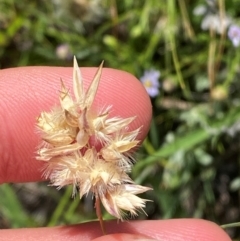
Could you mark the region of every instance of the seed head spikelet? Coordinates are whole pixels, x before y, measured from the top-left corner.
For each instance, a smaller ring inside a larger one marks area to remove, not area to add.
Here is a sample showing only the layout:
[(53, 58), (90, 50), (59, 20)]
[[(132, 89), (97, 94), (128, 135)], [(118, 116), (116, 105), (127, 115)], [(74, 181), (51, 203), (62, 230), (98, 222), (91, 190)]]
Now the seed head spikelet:
[(102, 72), (103, 62), (102, 62), (86, 92), (84, 89), (82, 76), (75, 57), (74, 56), (73, 79), (73, 87), (74, 99), (70, 94), (69, 90), (61, 79), (61, 87), (59, 93), (60, 106), (49, 112), (42, 112), (37, 119), (37, 126), (41, 133), (42, 143), (37, 152), (37, 159), (45, 162), (46, 165), (43, 174), (45, 178), (50, 179), (51, 185), (55, 186), (59, 189), (67, 185), (73, 185), (73, 196), (79, 191), (80, 198), (90, 193), (94, 194), (96, 211), (103, 231), (104, 231), (103, 223), (100, 208), (100, 201), (110, 214), (122, 220), (128, 211), (133, 216), (137, 215), (137, 211), (144, 209), (147, 200), (140, 198), (136, 195), (150, 190), (150, 188), (134, 184), (133, 180), (127, 174), (131, 172), (133, 160), (131, 154), (131, 150), (137, 146), (139, 142), (136, 138), (141, 128), (132, 131), (128, 131), (128, 126), (136, 117), (123, 118), (119, 117), (109, 117), (111, 106), (104, 108), (97, 112), (92, 105), (97, 92)]

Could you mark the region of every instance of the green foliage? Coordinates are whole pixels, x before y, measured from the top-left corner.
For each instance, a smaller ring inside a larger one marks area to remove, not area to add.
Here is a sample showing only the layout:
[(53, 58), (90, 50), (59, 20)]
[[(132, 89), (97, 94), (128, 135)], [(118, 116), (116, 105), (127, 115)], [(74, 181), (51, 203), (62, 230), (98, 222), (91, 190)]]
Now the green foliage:
[(11, 226), (11, 227), (15, 228), (26, 227), (30, 227), (34, 226), (34, 223), (30, 215), (28, 215), (28, 214), (19, 201), (15, 192), (10, 185), (6, 184), (5, 184), (1, 186), (0, 191), (0, 197), (1, 195), (0, 204), (0, 213), (6, 218), (5, 222), (9, 222)]
[[(221, 34), (215, 28), (204, 30), (201, 26), (207, 14), (195, 15), (196, 8), (201, 4), (209, 8), (205, 1), (178, 0), (118, 1), (95, 0), (85, 1), (30, 1), (0, 0), (1, 13), (0, 20), (0, 68), (30, 65), (50, 65), (71, 66), (73, 53), (77, 57), (81, 66), (98, 66), (104, 58), (106, 67), (116, 68), (130, 72), (139, 78), (143, 75), (144, 70), (155, 69), (161, 72), (160, 83), (160, 94), (152, 99), (153, 109), (153, 118), (149, 134), (136, 157), (137, 161), (132, 175), (136, 182), (154, 187), (154, 191), (146, 194), (146, 198), (155, 200), (147, 206), (148, 218), (160, 218), (195, 217), (208, 219), (221, 224), (240, 221), (239, 215), (228, 216), (228, 209), (235, 209), (239, 214), (239, 166), (240, 96), (239, 67), (240, 53), (239, 48), (234, 47), (227, 35), (228, 26)], [(69, 198), (70, 189), (61, 192), (61, 199), (52, 211), (48, 219), (35, 225), (52, 225), (85, 221), (96, 217), (86, 207), (87, 201), (80, 202), (77, 197), (74, 201)], [(28, 221), (34, 219), (21, 205), (10, 185), (4, 185), (0, 187), (1, 207), (0, 212), (8, 222), (10, 227), (32, 226)], [(230, 16), (233, 24), (239, 24), (239, 1), (215, 0), (214, 11), (223, 17)], [(62, 45), (63, 55), (58, 52)], [(227, 196), (228, 202), (224, 201)], [(237, 230), (234, 235), (238, 235)]]

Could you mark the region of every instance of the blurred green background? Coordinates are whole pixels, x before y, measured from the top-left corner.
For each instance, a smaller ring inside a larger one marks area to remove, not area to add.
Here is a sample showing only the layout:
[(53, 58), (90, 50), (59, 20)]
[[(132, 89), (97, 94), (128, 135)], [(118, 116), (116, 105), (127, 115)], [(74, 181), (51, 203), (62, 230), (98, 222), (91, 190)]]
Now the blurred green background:
[[(54, 0), (50, 1), (46, 0), (0, 0), (0, 68), (35, 65), (72, 66), (72, 58), (75, 54), (80, 66), (98, 66), (103, 59), (106, 66), (127, 71), (141, 79), (145, 71), (154, 70), (160, 74), (156, 95), (150, 96), (153, 107), (153, 117), (150, 132), (136, 156), (137, 161), (132, 172), (132, 177), (137, 183), (153, 187), (154, 191), (146, 193), (144, 197), (154, 201), (147, 204), (146, 212), (148, 216), (140, 214), (138, 219), (163, 219), (187, 217), (203, 218), (221, 224), (240, 222), (240, 140), (239, 136), (240, 126), (240, 28), (231, 35), (230, 30), (232, 25), (237, 28), (240, 23), (240, 1), (208, 0), (150, 0), (146, 1), (120, 0)], [(91, 197), (71, 199), (71, 187), (58, 191), (44, 183), (38, 184), (30, 183), (28, 184), (5, 184), (0, 187), (0, 228), (32, 227), (75, 223), (96, 219)], [(226, 229), (232, 239), (237, 240), (240, 236), (239, 228)], [(108, 214), (104, 214), (105, 219), (111, 218)]]

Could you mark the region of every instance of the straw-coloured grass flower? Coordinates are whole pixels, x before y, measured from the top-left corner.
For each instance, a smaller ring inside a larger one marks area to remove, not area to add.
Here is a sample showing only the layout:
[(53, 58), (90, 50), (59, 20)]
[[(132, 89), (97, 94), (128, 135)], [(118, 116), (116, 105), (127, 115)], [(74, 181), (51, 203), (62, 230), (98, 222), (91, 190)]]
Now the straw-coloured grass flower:
[[(92, 106), (98, 87), (102, 70), (102, 63), (97, 71), (88, 89), (84, 90), (81, 74), (75, 58), (74, 57), (73, 80), (74, 100), (70, 95), (62, 80), (59, 99), (60, 101), (60, 107), (54, 109), (50, 112), (42, 112), (37, 120), (38, 129), (40, 130), (43, 143), (39, 149), (37, 159), (46, 162), (46, 167), (44, 171), (45, 178), (49, 178), (52, 185), (61, 188), (67, 185), (73, 185), (73, 196), (79, 190), (80, 199), (83, 195), (94, 194), (96, 210), (103, 232), (104, 232), (103, 222), (100, 210), (100, 201), (110, 214), (122, 220), (126, 211), (135, 216), (138, 210), (143, 210), (147, 200), (139, 198), (136, 195), (151, 189), (149, 188), (134, 184), (133, 180), (126, 174), (131, 171), (132, 165), (131, 149), (137, 146), (139, 141), (136, 138), (140, 130), (127, 131), (128, 125), (133, 121), (135, 117), (125, 119), (120, 117), (115, 117), (109, 118), (110, 106), (97, 113)], [(98, 143), (97, 147), (92, 143)]]

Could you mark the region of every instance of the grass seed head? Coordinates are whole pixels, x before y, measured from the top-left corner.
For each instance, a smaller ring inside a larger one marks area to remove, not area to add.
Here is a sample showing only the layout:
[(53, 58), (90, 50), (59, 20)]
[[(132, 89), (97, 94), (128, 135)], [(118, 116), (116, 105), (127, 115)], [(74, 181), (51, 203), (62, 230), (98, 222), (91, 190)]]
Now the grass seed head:
[[(98, 89), (102, 71), (103, 63), (99, 67), (90, 85), (86, 91), (84, 89), (82, 76), (75, 57), (74, 56), (73, 79), (73, 85), (74, 99), (61, 79), (61, 88), (59, 96), (60, 103), (60, 107), (56, 108), (49, 112), (42, 112), (37, 120), (37, 126), (41, 133), (43, 143), (38, 151), (37, 160), (45, 161), (46, 167), (43, 175), (50, 180), (52, 185), (61, 188), (67, 185), (73, 185), (73, 195), (75, 195), (77, 189), (79, 189), (80, 198), (90, 192), (96, 197), (96, 200), (101, 200), (103, 205), (110, 214), (122, 220), (124, 216), (124, 211), (128, 211), (133, 216), (137, 215), (137, 210), (143, 210), (147, 200), (138, 197), (135, 195), (149, 190), (151, 188), (136, 185), (128, 175), (132, 168), (131, 153), (131, 149), (137, 146), (139, 142), (136, 138), (140, 129), (128, 132), (128, 125), (136, 118), (109, 117), (110, 106), (96, 113), (92, 105)], [(96, 149), (90, 140), (96, 139), (102, 146)]]

